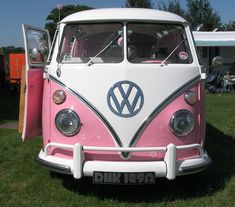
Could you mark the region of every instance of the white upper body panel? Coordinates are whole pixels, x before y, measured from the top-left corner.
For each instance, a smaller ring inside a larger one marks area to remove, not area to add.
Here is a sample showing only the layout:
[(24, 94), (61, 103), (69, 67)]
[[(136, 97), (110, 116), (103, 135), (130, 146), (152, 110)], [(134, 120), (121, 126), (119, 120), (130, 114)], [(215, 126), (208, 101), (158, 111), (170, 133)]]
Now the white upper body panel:
[(126, 8), (112, 8), (108, 9), (95, 9), (78, 12), (70, 15), (66, 17), (61, 21), (62, 23), (88, 21), (116, 21), (114, 20), (120, 21), (124, 20), (129, 21), (136, 21), (134, 20), (143, 21), (149, 21), (170, 22), (178, 22), (182, 23), (186, 22), (186, 20), (179, 16), (175, 14), (168, 12), (158, 10), (148, 9)]

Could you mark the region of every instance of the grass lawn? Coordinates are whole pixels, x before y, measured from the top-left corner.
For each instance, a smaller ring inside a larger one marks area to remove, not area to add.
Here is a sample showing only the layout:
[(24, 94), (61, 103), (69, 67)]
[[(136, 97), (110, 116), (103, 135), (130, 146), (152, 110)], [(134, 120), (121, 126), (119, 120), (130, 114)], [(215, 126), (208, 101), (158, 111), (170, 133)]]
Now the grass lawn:
[[(77, 181), (69, 176), (64, 176), (50, 177), (48, 171), (36, 163), (35, 160), (41, 147), (41, 142), (40, 137), (28, 142), (22, 143), (17, 130), (7, 129), (0, 129), (0, 206), (81, 206), (100, 206), (105, 207), (112, 206), (134, 206), (138, 207), (145, 206), (156, 206), (189, 207), (208, 206), (219, 207), (224, 206), (229, 207), (235, 206), (235, 94), (207, 94), (206, 101), (207, 129), (207, 143), (206, 147), (209, 154), (213, 160), (213, 164), (204, 171), (198, 174), (181, 177), (177, 177), (173, 182), (166, 179), (157, 179), (155, 185), (151, 186), (119, 186), (93, 185), (89, 179), (84, 179)], [(12, 103), (6, 104), (0, 94), (0, 123), (4, 123), (8, 120), (17, 120), (18, 115), (17, 106), (13, 96), (9, 97)]]

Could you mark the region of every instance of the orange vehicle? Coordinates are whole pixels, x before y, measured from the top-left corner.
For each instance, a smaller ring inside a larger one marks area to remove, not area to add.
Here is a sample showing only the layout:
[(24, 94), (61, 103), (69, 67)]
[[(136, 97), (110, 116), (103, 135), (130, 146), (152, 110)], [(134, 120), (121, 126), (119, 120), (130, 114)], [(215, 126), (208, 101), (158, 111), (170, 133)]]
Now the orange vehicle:
[(10, 54), (9, 57), (10, 74), (10, 83), (12, 84), (16, 84), (20, 83), (22, 67), (25, 65), (25, 54), (23, 53), (19, 53), (21, 54)]

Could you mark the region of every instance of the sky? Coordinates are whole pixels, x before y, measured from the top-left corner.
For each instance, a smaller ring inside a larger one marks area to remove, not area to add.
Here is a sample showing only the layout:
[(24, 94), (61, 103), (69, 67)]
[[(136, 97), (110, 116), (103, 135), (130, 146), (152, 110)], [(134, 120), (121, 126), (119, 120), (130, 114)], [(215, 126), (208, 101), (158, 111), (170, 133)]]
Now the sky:
[[(23, 47), (23, 43), (22, 24), (26, 24), (39, 27), (44, 27), (46, 22), (46, 18), (49, 14), (51, 10), (55, 8), (57, 4), (61, 4), (66, 5), (71, 4), (78, 5), (86, 5), (95, 8), (119, 7), (123, 7), (125, 3), (125, 0), (66, 0), (5, 0), (1, 0), (0, 7), (0, 47), (12, 46), (19, 47)], [(210, 0), (212, 6), (214, 10), (218, 12), (221, 17), (222, 23), (229, 23), (229, 21), (235, 21), (235, 15), (234, 11), (235, 7), (235, 0)], [(179, 0), (183, 8), (187, 7), (186, 6), (186, 0)], [(160, 0), (151, 0), (157, 6)]]

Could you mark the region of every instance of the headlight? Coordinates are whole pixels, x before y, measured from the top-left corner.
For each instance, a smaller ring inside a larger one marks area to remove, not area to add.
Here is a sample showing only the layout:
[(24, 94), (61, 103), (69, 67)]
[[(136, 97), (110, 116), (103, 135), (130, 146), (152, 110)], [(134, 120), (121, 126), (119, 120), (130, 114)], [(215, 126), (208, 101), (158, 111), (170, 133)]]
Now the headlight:
[(72, 136), (76, 134), (79, 130), (81, 126), (81, 124), (79, 116), (73, 111), (69, 109), (64, 109), (57, 113), (55, 120), (55, 123), (57, 128), (63, 135), (68, 136)]
[(186, 110), (179, 110), (171, 117), (170, 126), (173, 133), (177, 136), (185, 136), (189, 134), (193, 129), (195, 124), (195, 120), (193, 115), (190, 111)]

